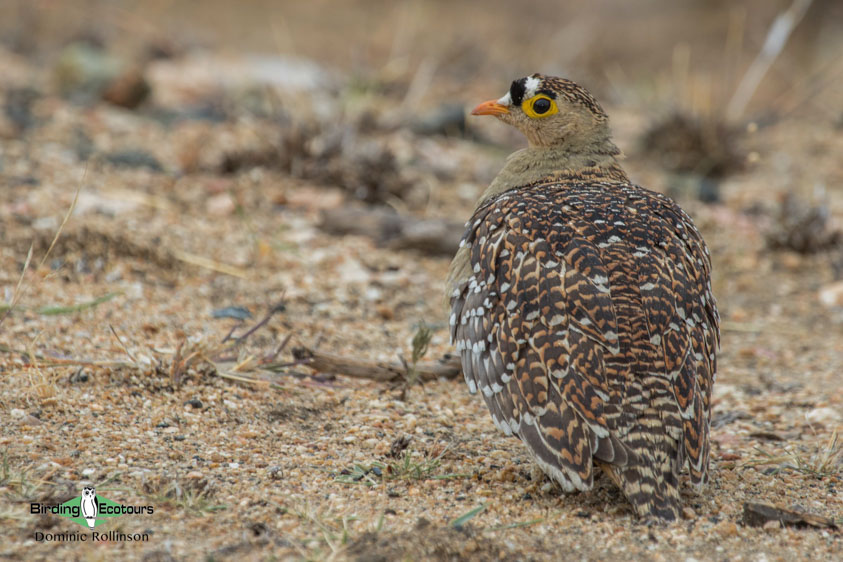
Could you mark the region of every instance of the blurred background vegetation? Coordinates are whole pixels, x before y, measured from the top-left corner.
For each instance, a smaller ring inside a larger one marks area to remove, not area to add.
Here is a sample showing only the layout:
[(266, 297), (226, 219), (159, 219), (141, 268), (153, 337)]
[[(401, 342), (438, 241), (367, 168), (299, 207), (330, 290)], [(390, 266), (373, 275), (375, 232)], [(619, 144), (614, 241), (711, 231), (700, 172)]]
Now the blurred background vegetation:
[[(516, 132), (489, 119), (467, 119), (467, 110), (479, 101), (503, 94), (512, 79), (536, 72), (566, 76), (588, 87), (607, 108), (634, 179), (654, 188), (707, 203), (722, 201), (723, 179), (766, 160), (766, 175), (756, 175), (756, 188), (772, 180), (775, 193), (798, 191), (821, 202), (766, 201), (765, 215), (783, 215), (768, 245), (807, 253), (837, 244), (841, 236), (829, 226), (826, 193), (838, 189), (843, 172), (833, 161), (833, 143), (843, 129), (843, 56), (843, 3), (833, 0), (596, 0), (592, 2), (428, 0), (271, 1), (181, 0), (6, 0), (0, 4), (0, 71), (3, 75), (0, 138), (24, 142), (22, 151), (57, 139), (80, 164), (95, 155), (111, 165), (184, 175), (203, 171), (231, 176), (261, 168), (344, 191), (344, 197), (388, 206), (400, 212), (460, 218), (497, 169), (503, 154), (524, 142)], [(74, 107), (131, 109), (155, 134), (132, 144), (135, 134), (95, 133), (103, 122), (76, 115), (71, 133), (45, 130), (68, 101)], [(422, 225), (423, 236), (407, 246), (447, 255), (460, 228)], [(354, 226), (364, 219), (334, 216), (324, 222), (333, 234), (367, 234)], [(404, 226), (377, 216), (374, 238), (388, 239)], [(29, 181), (26, 169), (11, 176), (7, 165), (5, 183), (14, 186)], [(774, 129), (784, 122), (801, 125), (795, 132)], [(478, 142), (484, 149), (451, 142), (447, 138)]]
[[(62, 47), (79, 38), (93, 39), (124, 55), (138, 57), (156, 50), (160, 54), (210, 49), (225, 52), (293, 55), (317, 61), (345, 77), (405, 95), (416, 76), (415, 101), (432, 105), (445, 99), (465, 101), (500, 90), (510, 79), (537, 71), (573, 77), (608, 102), (669, 104), (704, 113), (722, 109), (763, 44), (774, 19), (791, 5), (791, 0), (597, 0), (590, 2), (428, 0), (424, 1), (352, 0), (345, 1), (207, 0), (4, 0), (0, 5), (0, 40), (10, 50), (46, 61)], [(782, 113), (806, 106), (840, 119), (839, 88), (828, 87), (830, 82), (840, 83), (843, 45), (843, 4), (835, 0), (814, 0), (752, 100), (752, 112)]]

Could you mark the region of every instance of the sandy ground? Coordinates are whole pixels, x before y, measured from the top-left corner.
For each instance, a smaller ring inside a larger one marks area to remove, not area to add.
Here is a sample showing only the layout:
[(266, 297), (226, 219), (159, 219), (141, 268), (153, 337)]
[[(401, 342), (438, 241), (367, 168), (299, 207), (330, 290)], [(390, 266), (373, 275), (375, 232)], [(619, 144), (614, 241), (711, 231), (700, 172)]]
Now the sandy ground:
[[(299, 90), (278, 113), (254, 111), (255, 89), (212, 92), (200, 78), (223, 59), (213, 49), (154, 61), (146, 68), (154, 96), (137, 110), (67, 99), (55, 92), (48, 55), (17, 52), (0, 46), (0, 65), (10, 78), (2, 91), (7, 108), (15, 90), (29, 85), (37, 91), (25, 125), (9, 110), (0, 121), (0, 277), (6, 305), (16, 304), (0, 326), (0, 496), (0, 557), (12, 559), (262, 560), (266, 559), (445, 560), (620, 560), (832, 560), (843, 550), (840, 529), (743, 524), (745, 502), (766, 502), (831, 518), (843, 527), (843, 460), (832, 438), (843, 426), (843, 289), (836, 290), (833, 252), (770, 251), (766, 234), (781, 227), (778, 202), (788, 189), (822, 204), (838, 222), (843, 216), (843, 137), (839, 124), (820, 111), (742, 128), (736, 144), (745, 168), (720, 181), (720, 202), (705, 205), (640, 151), (638, 140), (660, 110), (617, 101), (606, 104), (632, 176), (643, 185), (674, 194), (701, 229), (713, 252), (714, 288), (723, 320), (722, 349), (713, 405), (711, 483), (699, 496), (687, 490), (685, 520), (652, 528), (638, 523), (620, 493), (603, 477), (591, 493), (565, 495), (536, 473), (520, 443), (497, 433), (481, 400), (470, 397), (461, 380), (441, 380), (414, 387), (315, 373), (305, 365), (292, 365), (291, 348), (303, 345), (371, 361), (409, 360), (422, 321), (433, 331), (425, 361), (449, 352), (442, 293), (449, 257), (388, 248), (365, 236), (330, 236), (320, 227), (322, 211), (363, 204), (350, 176), (370, 173), (395, 190), (380, 198), (406, 216), (461, 220), (518, 139), (494, 123), (471, 124), (462, 138), (413, 133), (389, 108), (406, 102), (414, 72), (350, 90), (333, 76), (330, 95)], [(35, 534), (88, 532), (63, 518), (29, 514), (30, 502), (54, 504), (79, 496), (84, 485), (95, 485), (99, 495), (126, 505), (153, 505), (153, 515), (125, 515), (96, 529), (148, 536), (143, 541), (43, 542)], [(374, 152), (317, 152), (337, 128)], [(315, 119), (323, 132), (285, 145), (277, 135)], [(466, 96), (494, 97), (507, 86), (486, 78), (466, 86)], [(226, 335), (241, 336), (280, 302), (284, 306), (239, 346)], [(452, 87), (435, 81), (418, 106), (429, 108)], [(212, 97), (211, 115), (193, 112)], [(339, 182), (325, 175), (334, 165)]]

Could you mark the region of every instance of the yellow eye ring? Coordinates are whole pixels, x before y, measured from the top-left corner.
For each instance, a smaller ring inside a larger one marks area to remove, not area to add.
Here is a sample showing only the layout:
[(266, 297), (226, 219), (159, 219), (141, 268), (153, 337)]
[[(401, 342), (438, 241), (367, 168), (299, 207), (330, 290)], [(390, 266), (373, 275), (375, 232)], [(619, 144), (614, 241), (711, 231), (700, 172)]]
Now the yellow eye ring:
[(558, 112), (558, 107), (555, 100), (544, 94), (538, 94), (527, 100), (523, 101), (521, 105), (522, 109), (527, 116), (534, 119), (547, 117)]

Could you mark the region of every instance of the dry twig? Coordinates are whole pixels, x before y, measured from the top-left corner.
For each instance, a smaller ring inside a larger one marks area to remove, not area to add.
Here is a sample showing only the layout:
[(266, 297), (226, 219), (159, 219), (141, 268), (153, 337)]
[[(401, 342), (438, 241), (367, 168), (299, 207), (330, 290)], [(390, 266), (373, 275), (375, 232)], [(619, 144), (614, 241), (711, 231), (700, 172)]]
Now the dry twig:
[[(405, 366), (397, 362), (388, 363), (384, 362), (377, 362), (365, 359), (345, 357), (305, 347), (297, 347), (292, 350), (294, 358), (317, 371), (385, 382), (395, 382), (404, 380), (406, 376)], [(435, 362), (420, 363), (416, 365), (416, 373), (419, 381), (432, 381), (441, 378), (451, 379), (457, 377), (461, 372), (460, 360), (457, 356), (445, 355)]]
[(744, 502), (743, 522), (747, 525), (755, 527), (765, 526), (768, 522), (777, 522), (781, 526), (811, 527), (838, 529), (837, 525), (832, 518), (806, 512), (800, 509), (788, 509), (766, 503)]

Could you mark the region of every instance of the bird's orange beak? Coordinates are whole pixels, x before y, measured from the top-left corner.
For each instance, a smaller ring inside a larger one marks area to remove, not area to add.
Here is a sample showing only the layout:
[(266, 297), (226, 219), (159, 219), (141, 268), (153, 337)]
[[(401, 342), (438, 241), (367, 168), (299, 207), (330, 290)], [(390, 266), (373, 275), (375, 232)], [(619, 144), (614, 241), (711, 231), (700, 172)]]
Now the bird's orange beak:
[(495, 100), (489, 100), (477, 105), (471, 112), (472, 115), (495, 115), (508, 114), (509, 110), (507, 106), (502, 105)]

